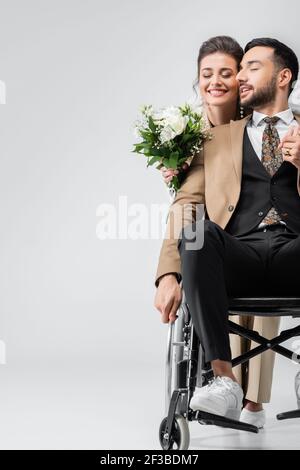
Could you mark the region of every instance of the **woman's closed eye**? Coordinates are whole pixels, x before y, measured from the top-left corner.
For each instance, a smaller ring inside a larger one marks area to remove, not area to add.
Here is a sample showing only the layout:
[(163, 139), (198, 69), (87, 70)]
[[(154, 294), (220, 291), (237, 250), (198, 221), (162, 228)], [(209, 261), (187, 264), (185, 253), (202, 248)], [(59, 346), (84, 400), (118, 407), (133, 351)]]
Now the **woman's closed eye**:
[[(233, 74), (231, 73), (224, 73), (219, 76), (222, 78), (231, 78)], [(207, 79), (212, 77), (214, 75), (210, 74), (203, 74), (203, 78), (207, 78)]]

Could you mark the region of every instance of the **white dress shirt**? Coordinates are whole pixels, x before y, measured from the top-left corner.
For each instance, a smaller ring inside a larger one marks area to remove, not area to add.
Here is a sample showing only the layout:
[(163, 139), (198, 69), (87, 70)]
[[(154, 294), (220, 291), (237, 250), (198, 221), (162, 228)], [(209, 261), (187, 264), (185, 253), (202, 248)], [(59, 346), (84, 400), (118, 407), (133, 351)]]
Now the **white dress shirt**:
[[(252, 117), (247, 125), (247, 130), (249, 138), (254, 149), (259, 159), (261, 160), (262, 154), (262, 140), (263, 134), (266, 124), (263, 120), (268, 115), (255, 111), (253, 111)], [(291, 109), (290, 108), (274, 115), (280, 118), (275, 125), (279, 135), (280, 140), (285, 136), (290, 126), (299, 126), (295, 118)], [(264, 223), (260, 223), (258, 227), (262, 227), (268, 225)], [(286, 225), (286, 223), (281, 220), (280, 223)]]
[[(253, 111), (252, 117), (249, 121), (247, 127), (248, 136), (255, 151), (260, 160), (262, 155), (262, 140), (263, 134), (266, 124), (263, 119), (268, 116), (257, 111)], [(285, 136), (290, 126), (299, 126), (295, 118), (291, 109), (290, 108), (274, 115), (280, 118), (275, 125), (276, 128), (279, 134), (280, 140)]]

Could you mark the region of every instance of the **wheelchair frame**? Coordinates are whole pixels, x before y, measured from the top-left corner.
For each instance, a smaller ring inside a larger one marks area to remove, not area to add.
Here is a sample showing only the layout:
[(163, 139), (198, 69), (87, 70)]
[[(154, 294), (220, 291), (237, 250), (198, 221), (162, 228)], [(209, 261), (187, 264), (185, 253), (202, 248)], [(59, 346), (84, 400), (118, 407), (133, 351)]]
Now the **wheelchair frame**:
[[(162, 449), (167, 450), (173, 449), (175, 445), (179, 449), (188, 449), (190, 438), (188, 421), (196, 421), (205, 425), (214, 425), (256, 433), (260, 430), (256, 426), (198, 410), (195, 411), (189, 408), (189, 404), (195, 390), (196, 386), (205, 386), (213, 376), (213, 372), (211, 368), (204, 370), (204, 357), (201, 344), (195, 332), (188, 306), (183, 291), (183, 299), (178, 311), (177, 321), (169, 324), (169, 328), (167, 341), (165, 406), (166, 416), (161, 422), (159, 430), (159, 438)], [(284, 297), (286, 298), (235, 298), (229, 299), (228, 315), (284, 316), (300, 317), (300, 298)], [(232, 360), (233, 367), (246, 362), (250, 359), (270, 349), (283, 356), (300, 364), (300, 356), (280, 344), (288, 339), (300, 335), (300, 325), (283, 331), (276, 338), (268, 339), (260, 335), (256, 331), (250, 330), (228, 320), (230, 333), (237, 334), (245, 338), (257, 342), (258, 346), (237, 357)], [(300, 417), (300, 408), (294, 410), (278, 414), (276, 419), (280, 420)]]

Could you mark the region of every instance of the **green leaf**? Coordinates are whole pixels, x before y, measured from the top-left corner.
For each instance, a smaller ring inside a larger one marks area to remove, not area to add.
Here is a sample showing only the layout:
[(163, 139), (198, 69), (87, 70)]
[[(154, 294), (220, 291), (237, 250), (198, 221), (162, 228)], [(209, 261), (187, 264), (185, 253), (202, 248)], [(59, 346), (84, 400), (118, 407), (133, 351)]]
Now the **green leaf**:
[(151, 134), (147, 131), (140, 131), (140, 133), (144, 140), (148, 141), (150, 140), (151, 142)]
[(149, 117), (149, 127), (153, 133), (156, 133), (156, 127), (154, 123), (153, 119), (150, 115)]
[(193, 136), (190, 134), (184, 134), (182, 138), (182, 142), (184, 143), (191, 139)]
[(147, 166), (153, 165), (155, 162), (160, 161), (160, 157), (159, 156), (155, 156), (153, 157), (148, 161)]
[(174, 152), (170, 155), (169, 162), (169, 167), (173, 169), (176, 169), (177, 167), (179, 155), (179, 152), (177, 151), (175, 152)]
[(155, 147), (150, 147), (150, 151), (153, 156), (161, 156), (161, 150)]
[(133, 144), (135, 145), (135, 149), (132, 151), (137, 152), (141, 152), (141, 150), (143, 150), (145, 144), (144, 143), (140, 143), (138, 144)]
[(169, 187), (173, 188), (177, 192), (180, 187), (180, 182), (177, 176), (173, 176), (173, 177), (169, 184)]

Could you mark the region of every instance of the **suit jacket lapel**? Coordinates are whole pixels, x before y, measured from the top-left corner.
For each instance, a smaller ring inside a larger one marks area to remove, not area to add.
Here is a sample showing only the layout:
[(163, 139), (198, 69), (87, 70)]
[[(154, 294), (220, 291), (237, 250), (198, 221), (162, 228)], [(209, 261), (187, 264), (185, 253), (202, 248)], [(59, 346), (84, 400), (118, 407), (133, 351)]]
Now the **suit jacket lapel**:
[[(251, 115), (244, 117), (244, 119), (235, 121), (230, 121), (231, 146), (231, 151), (234, 168), (236, 173), (239, 184), (241, 184), (242, 176), (242, 170), (243, 148), (243, 141), (244, 131), (247, 124), (251, 118)], [(300, 171), (298, 168), (297, 179), (297, 188), (300, 197)], [(294, 115), (300, 127), (300, 115)]]

